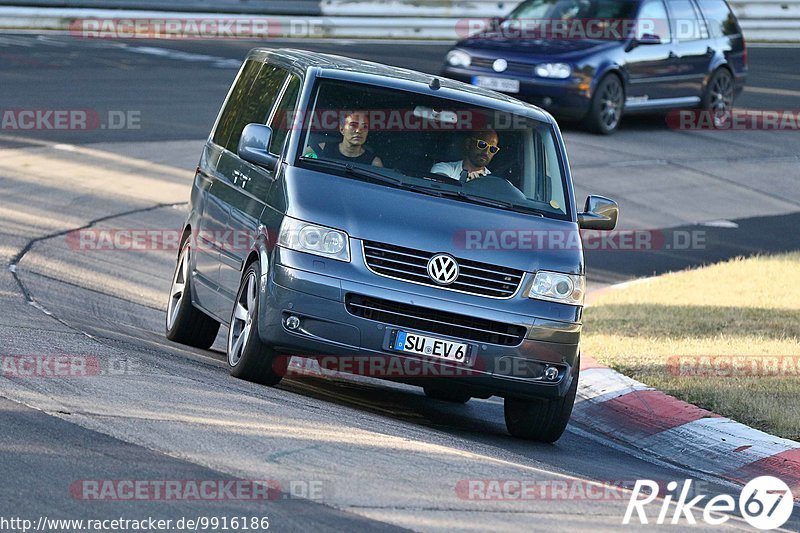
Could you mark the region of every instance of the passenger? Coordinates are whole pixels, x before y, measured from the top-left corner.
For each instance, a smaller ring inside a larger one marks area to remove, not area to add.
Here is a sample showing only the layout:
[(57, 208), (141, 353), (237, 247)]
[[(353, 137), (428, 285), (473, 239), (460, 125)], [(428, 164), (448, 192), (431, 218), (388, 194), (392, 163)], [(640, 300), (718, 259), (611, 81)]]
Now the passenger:
[(304, 153), (304, 157), (319, 157), (327, 159), (341, 160), (361, 164), (370, 164), (374, 166), (383, 167), (383, 162), (369, 147), (365, 145), (369, 131), (369, 126), (366, 113), (356, 111), (348, 113), (338, 128), (342, 136), (342, 141), (338, 143), (322, 142), (313, 147), (307, 147)]
[(496, 153), (500, 150), (498, 143), (498, 134), (492, 130), (485, 130), (476, 133), (465, 140), (464, 147), (464, 155), (462, 160), (451, 162), (440, 162), (433, 165), (429, 172), (446, 176), (464, 183), (491, 173), (487, 167)]

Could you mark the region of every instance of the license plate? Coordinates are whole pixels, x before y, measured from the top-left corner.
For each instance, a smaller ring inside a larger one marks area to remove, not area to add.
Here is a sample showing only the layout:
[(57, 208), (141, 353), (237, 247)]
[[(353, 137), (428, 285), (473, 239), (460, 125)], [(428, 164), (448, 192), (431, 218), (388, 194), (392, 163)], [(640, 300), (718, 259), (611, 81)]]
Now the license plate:
[(475, 76), (472, 81), (472, 84), (484, 88), (509, 93), (518, 93), (520, 89), (520, 84), (519, 80), (513, 79), (492, 77), (488, 76)]
[(434, 357), (450, 361), (461, 362), (466, 362), (469, 349), (469, 345), (464, 343), (459, 343), (451, 341), (403, 331), (397, 331), (393, 348), (398, 351)]

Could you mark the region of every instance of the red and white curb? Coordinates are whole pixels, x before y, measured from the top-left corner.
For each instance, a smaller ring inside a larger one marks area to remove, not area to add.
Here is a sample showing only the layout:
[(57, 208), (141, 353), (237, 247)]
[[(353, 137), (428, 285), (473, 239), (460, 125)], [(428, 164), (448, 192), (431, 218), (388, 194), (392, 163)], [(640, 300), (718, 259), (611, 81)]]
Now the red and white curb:
[(800, 443), (771, 435), (680, 400), (654, 389), (609, 368), (584, 355), (582, 363), (578, 396), (572, 416), (574, 421), (607, 437), (626, 444), (658, 458), (707, 474), (743, 484), (758, 476), (769, 475), (782, 479), (791, 488), (796, 500), (800, 502)]

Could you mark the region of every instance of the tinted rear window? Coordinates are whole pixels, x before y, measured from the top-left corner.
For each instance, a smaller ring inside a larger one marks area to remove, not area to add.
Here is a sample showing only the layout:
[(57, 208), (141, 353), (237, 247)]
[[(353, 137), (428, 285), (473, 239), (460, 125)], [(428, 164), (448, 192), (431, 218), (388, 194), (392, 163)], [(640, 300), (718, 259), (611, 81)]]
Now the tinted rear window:
[(259, 123), (264, 124), (287, 74), (285, 70), (275, 66), (254, 61), (247, 61), (225, 107), (214, 135), (213, 142), (235, 153), (237, 149), (242, 130), (249, 123)]
[(728, 4), (723, 0), (699, 0), (700, 7), (706, 19), (709, 30), (712, 37), (716, 37), (732, 35), (740, 33), (736, 19)]
[(673, 22), (673, 29), (679, 41), (690, 41), (702, 39), (708, 37), (706, 28), (704, 22), (700, 20), (699, 16), (691, 2), (688, 0), (670, 0), (669, 5), (672, 12)]

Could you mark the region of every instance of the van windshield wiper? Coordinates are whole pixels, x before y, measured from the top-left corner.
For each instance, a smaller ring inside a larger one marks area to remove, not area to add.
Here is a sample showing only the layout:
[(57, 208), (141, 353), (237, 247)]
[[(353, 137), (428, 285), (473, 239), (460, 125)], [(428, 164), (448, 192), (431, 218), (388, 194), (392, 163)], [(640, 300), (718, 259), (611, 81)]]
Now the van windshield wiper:
[(544, 214), (535, 209), (525, 205), (503, 200), (490, 198), (469, 194), (462, 191), (446, 191), (442, 190), (442, 195), (461, 199), (470, 202), (488, 206), (511, 210), (517, 212), (536, 215), (544, 218)]
[(302, 158), (304, 163), (313, 165), (322, 166), (329, 168), (333, 167), (344, 171), (348, 174), (359, 177), (371, 179), (396, 186), (401, 186), (406, 185), (402, 180), (388, 176), (379, 172), (369, 170), (358, 167), (351, 163), (313, 158), (306, 158)]
[(440, 197), (442, 196), (440, 191), (408, 183), (400, 179), (391, 177), (379, 172), (358, 167), (351, 163), (328, 160), (322, 160), (314, 158), (303, 158), (303, 162), (330, 168), (332, 167), (342, 170), (347, 174), (360, 178), (364, 178), (390, 185), (395, 187), (422, 193)]

